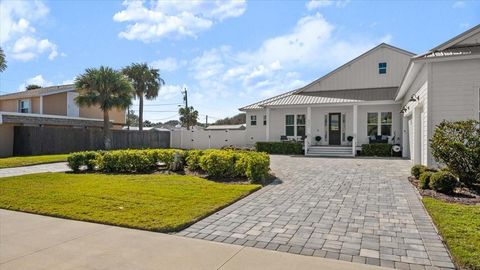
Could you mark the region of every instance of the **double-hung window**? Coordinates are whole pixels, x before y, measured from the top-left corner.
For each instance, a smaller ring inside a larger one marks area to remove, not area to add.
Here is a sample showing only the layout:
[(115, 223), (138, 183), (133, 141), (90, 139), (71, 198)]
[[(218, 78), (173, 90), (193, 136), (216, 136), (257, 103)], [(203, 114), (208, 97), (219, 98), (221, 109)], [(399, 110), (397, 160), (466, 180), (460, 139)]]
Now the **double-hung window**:
[(29, 113), (30, 105), (30, 104), (29, 100), (21, 100), (20, 99), (18, 108), (20, 113)]
[(392, 132), (392, 113), (390, 112), (382, 112), (381, 115), (381, 135), (387, 136), (391, 136)]
[(387, 64), (386, 62), (382, 62), (378, 64), (379, 72), (379, 74), (386, 74), (387, 72)]
[(378, 113), (376, 112), (372, 113), (370, 112), (368, 113), (367, 114), (367, 134), (368, 136), (377, 135), (378, 133)]
[(368, 112), (367, 115), (367, 135), (370, 136), (382, 135), (383, 136), (391, 136), (392, 134), (392, 112)]
[(295, 116), (293, 115), (286, 115), (285, 120), (285, 125), (286, 127), (285, 132), (286, 136), (295, 136)]
[(305, 122), (306, 124), (305, 115), (301, 114), (303, 115), (297, 115), (297, 121), (296, 125), (297, 132), (296, 136), (304, 138), (306, 133)]
[(267, 124), (267, 116), (265, 115), (263, 115), (263, 125), (266, 126)]
[(251, 123), (250, 121), (251, 126), (256, 126), (257, 122), (257, 118), (256, 115), (252, 115), (251, 114), (250, 119)]

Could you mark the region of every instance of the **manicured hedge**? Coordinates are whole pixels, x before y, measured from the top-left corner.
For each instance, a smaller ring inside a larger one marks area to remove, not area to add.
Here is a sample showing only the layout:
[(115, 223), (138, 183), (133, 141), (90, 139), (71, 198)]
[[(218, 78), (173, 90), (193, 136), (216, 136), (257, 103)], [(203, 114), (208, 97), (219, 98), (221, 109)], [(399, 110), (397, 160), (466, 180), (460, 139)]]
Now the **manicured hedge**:
[(75, 172), (79, 172), (85, 165), (88, 171), (95, 171), (110, 173), (142, 173), (156, 171), (162, 163), (169, 169), (173, 169), (176, 154), (182, 166), (186, 164), (190, 171), (200, 171), (206, 173), (209, 177), (216, 178), (226, 178), (245, 177), (252, 181), (263, 181), (268, 176), (270, 161), (268, 154), (254, 151), (216, 150), (212, 149), (206, 150), (192, 150), (188, 151), (173, 149), (149, 149), (145, 150), (119, 150), (95, 152), (94, 151), (73, 153), (68, 157), (68, 163), (71, 169)]
[(415, 178), (419, 179), (420, 175), (428, 169), (425, 165), (417, 164), (413, 166), (412, 165), (411, 172), (411, 176), (412, 174)]
[(434, 173), (431, 175), (429, 184), (430, 188), (436, 191), (444, 193), (449, 194), (453, 192), (458, 183), (457, 179), (452, 173), (444, 171), (441, 171)]
[(283, 154), (292, 155), (303, 154), (303, 143), (297, 142), (257, 142), (255, 146), (257, 152), (265, 152), (271, 154)]
[(391, 150), (392, 146), (391, 144), (381, 143), (373, 143), (369, 144), (363, 144), (362, 147), (362, 155), (365, 156), (391, 156)]

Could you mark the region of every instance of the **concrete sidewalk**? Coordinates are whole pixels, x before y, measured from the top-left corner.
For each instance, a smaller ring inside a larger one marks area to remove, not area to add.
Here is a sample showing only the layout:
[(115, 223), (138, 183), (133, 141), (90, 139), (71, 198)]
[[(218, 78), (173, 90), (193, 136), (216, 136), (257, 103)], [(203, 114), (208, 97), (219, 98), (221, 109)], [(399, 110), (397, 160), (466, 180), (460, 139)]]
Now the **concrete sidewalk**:
[(55, 163), (44, 164), (25, 166), (0, 169), (0, 178), (3, 177), (15, 176), (29, 174), (37, 173), (54, 172), (61, 172), (70, 171), (70, 169), (67, 164), (66, 162), (59, 162)]
[(0, 210), (0, 266), (1, 270), (14, 269), (175, 269), (302, 269), (338, 269), (343, 270), (352, 269), (383, 269), (379, 267), (315, 257), (298, 255), (273, 251), (194, 239), (171, 235), (104, 225), (49, 217), (4, 210)]

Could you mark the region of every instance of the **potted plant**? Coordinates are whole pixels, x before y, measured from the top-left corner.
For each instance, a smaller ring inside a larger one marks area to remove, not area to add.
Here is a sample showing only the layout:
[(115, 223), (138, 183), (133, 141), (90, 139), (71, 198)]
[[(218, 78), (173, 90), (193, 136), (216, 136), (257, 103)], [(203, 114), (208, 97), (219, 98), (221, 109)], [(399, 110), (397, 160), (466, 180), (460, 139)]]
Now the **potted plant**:
[(316, 145), (319, 145), (322, 138), (321, 136), (317, 136), (315, 137)]
[(354, 138), (353, 136), (349, 136), (348, 135), (347, 140), (350, 144), (351, 145)]

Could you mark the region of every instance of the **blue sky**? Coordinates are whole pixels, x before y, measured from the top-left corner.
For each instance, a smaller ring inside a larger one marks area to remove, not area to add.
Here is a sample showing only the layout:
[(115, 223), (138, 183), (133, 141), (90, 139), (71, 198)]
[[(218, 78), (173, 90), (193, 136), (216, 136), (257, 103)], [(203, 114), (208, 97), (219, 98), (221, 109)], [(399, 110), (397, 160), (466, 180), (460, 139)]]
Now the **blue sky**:
[(0, 75), (0, 94), (22, 90), (26, 84), (34, 83), (46, 86), (69, 83), (87, 68), (103, 65), (120, 68), (133, 62), (146, 62), (159, 69), (166, 83), (157, 99), (149, 102), (145, 110), (146, 118), (155, 122), (176, 119), (177, 104), (182, 102), (180, 91), (185, 86), (189, 92), (189, 103), (199, 110), (202, 120), (208, 114), (210, 120), (237, 114), (238, 108), (264, 98), (299, 87), (325, 74), (340, 65), (380, 43), (385, 42), (415, 53), (421, 53), (480, 23), (480, 1), (295, 1), (125, 1), (21, 1), (1, 0), (0, 5), (0, 43), (7, 56), (8, 69)]

